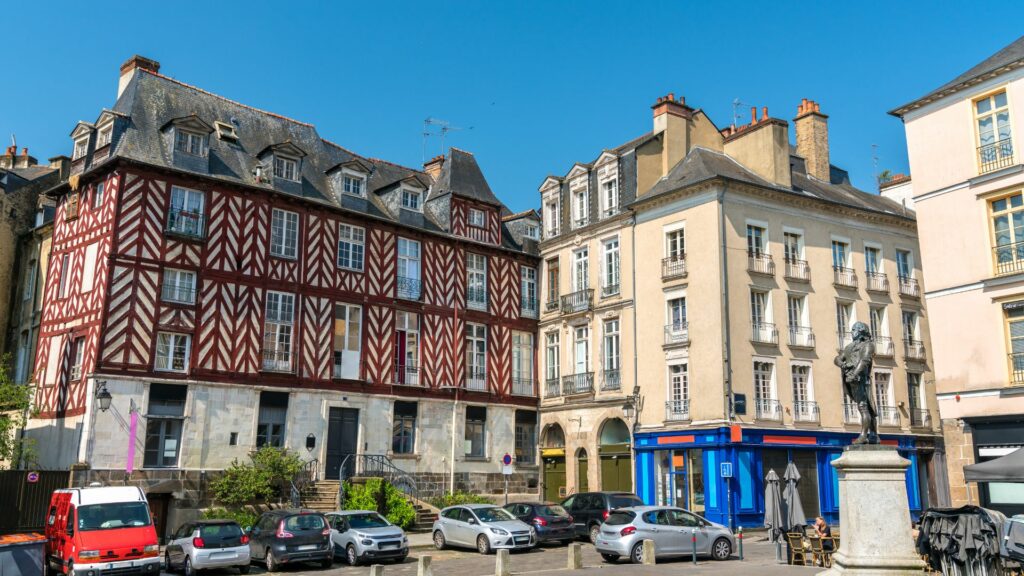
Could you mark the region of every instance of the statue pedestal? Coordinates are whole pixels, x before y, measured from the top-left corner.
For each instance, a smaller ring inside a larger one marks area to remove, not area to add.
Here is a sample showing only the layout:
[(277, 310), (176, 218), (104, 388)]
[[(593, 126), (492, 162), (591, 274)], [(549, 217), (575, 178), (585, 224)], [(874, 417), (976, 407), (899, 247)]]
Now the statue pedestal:
[(887, 446), (850, 446), (840, 458), (831, 463), (839, 474), (840, 546), (832, 557), (833, 567), (819, 574), (831, 576), (846, 576), (921, 575), (924, 564), (917, 553), (912, 537), (905, 477), (905, 472), (910, 463), (899, 455), (895, 449)]

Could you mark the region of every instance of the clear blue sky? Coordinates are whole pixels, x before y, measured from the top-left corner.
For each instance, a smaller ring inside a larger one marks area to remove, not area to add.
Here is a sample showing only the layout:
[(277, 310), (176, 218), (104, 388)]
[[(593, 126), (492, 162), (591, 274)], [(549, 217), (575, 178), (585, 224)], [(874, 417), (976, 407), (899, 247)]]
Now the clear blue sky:
[[(0, 84), (0, 140), (5, 147), (11, 132), (40, 159), (71, 151), (70, 131), (78, 119), (92, 121), (115, 101), (118, 66), (134, 52), (160, 61), (165, 74), (247, 104), (315, 124), (322, 136), (366, 155), (418, 167), (423, 154), (423, 119), (433, 116), (472, 129), (450, 133), (447, 143), (475, 153), (494, 191), (515, 211), (538, 205), (537, 189), (546, 174), (564, 175), (575, 161), (592, 161), (600, 152), (650, 130), (654, 98), (672, 91), (705, 110), (721, 128), (731, 123), (733, 99), (743, 101), (741, 120), (749, 119), (749, 105), (768, 106), (771, 115), (791, 120), (801, 97), (816, 99), (830, 119), (832, 162), (851, 171), (855, 185), (873, 191), (872, 144), (878, 144), (879, 169), (907, 170), (902, 124), (885, 112), (944, 83), (1023, 34), (1024, 3), (860, 2), (563, 2), (219, 2), (51, 2), (44, 5), (19, 0), (6, 3), (3, 13), (4, 80)], [(436, 136), (428, 142), (427, 157), (440, 153)]]

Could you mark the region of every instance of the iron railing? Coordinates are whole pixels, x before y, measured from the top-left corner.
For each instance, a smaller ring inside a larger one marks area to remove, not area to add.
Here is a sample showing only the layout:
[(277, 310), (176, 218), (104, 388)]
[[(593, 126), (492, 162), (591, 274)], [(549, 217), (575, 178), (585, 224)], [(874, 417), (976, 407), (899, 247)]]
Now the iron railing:
[(881, 292), (889, 293), (889, 285), (886, 273), (866, 271), (867, 285), (866, 287), (868, 291)]
[(678, 322), (672, 324), (666, 325), (664, 331), (664, 344), (667, 345), (688, 344), (690, 340), (689, 335), (687, 322)]
[(601, 391), (613, 391), (621, 389), (621, 372), (619, 368), (610, 369), (606, 368), (603, 371), (601, 387)]
[(573, 313), (591, 310), (593, 307), (593, 289), (585, 289), (561, 296), (561, 308), (564, 313)]
[(583, 373), (562, 376), (562, 388), (563, 394), (568, 395), (591, 393), (594, 391), (594, 372), (587, 372)]
[(206, 221), (205, 216), (199, 213), (185, 210), (172, 210), (168, 214), (168, 216), (165, 228), (165, 233), (193, 239), (201, 239), (205, 238), (206, 228)]
[(842, 287), (852, 288), (856, 288), (858, 285), (856, 273), (854, 269), (840, 266), (833, 266), (834, 274), (834, 285)]
[(814, 401), (795, 401), (793, 407), (793, 417), (795, 422), (820, 422), (820, 417), (818, 403)]
[(674, 256), (662, 259), (662, 279), (665, 280), (686, 277), (687, 273), (685, 254)]
[(535, 396), (535, 391), (534, 378), (527, 376), (519, 376), (513, 375), (512, 380), (512, 391), (513, 395), (531, 397)]
[(339, 503), (344, 506), (344, 487), (347, 481), (352, 478), (381, 478), (404, 493), (418, 500), (422, 500), (425, 495), (435, 493), (437, 487), (431, 487), (429, 482), (421, 482), (405, 471), (397, 467), (388, 456), (379, 454), (347, 454), (342, 461), (339, 472), (340, 487)]
[(808, 348), (815, 348), (815, 337), (811, 328), (804, 326), (789, 326), (789, 345), (793, 347)]
[(465, 377), (464, 388), (468, 390), (483, 391), (487, 390), (486, 374), (486, 370), (484, 367), (474, 366), (467, 366), (465, 372)]
[(411, 300), (419, 300), (421, 296), (422, 281), (417, 278), (398, 276), (396, 280), (397, 295), (401, 298)]
[(545, 231), (544, 238), (549, 239), (557, 237), (559, 234), (559, 228), (550, 228)]
[(907, 359), (912, 360), (923, 361), (926, 355), (924, 346), (922, 340), (906, 339), (904, 342), (905, 356)]
[(775, 267), (771, 255), (765, 252), (755, 251), (748, 251), (748, 271), (754, 273), (769, 275), (775, 275)]
[(559, 310), (560, 306), (560, 297), (556, 294), (546, 302), (545, 310), (549, 312)]
[(582, 218), (577, 218), (573, 220), (573, 229), (578, 229), (586, 226), (589, 222), (589, 217), (580, 217)]
[(852, 332), (848, 331), (837, 331), (837, 350), (842, 351), (845, 347), (853, 342)]
[(332, 378), (339, 379), (343, 377), (343, 357), (341, 351), (334, 351), (332, 366)]
[(782, 411), (781, 406), (778, 400), (770, 399), (755, 399), (755, 418), (761, 420), (778, 421), (782, 421)]
[(265, 349), (262, 353), (262, 370), (269, 372), (292, 373), (295, 371), (294, 352), (287, 350), (283, 350)]
[(810, 281), (810, 269), (808, 263), (804, 260), (786, 257), (785, 260), (785, 277), (791, 280)]
[(918, 281), (916, 279), (906, 276), (899, 276), (898, 280), (899, 286), (899, 292), (902, 296), (906, 296), (914, 298), (920, 298), (920, 289)]
[(752, 325), (752, 336), (751, 338), (753, 342), (771, 344), (778, 344), (778, 331), (774, 323), (762, 323), (754, 322)]
[(602, 286), (602, 297), (607, 297), (617, 295), (620, 293), (620, 285), (616, 283), (616, 284)]
[(878, 426), (899, 426), (900, 423), (899, 412), (897, 408), (892, 406), (881, 405), (877, 407)]
[(404, 364), (396, 364), (394, 372), (394, 382), (396, 385), (415, 386), (419, 386), (420, 382), (419, 367), (413, 363), (408, 363)]
[(861, 416), (858, 404), (848, 402), (844, 402), (843, 407), (843, 420), (845, 424), (859, 424), (861, 421)]
[(195, 304), (196, 289), (187, 285), (181, 284), (173, 284), (169, 283), (163, 285), (161, 289), (161, 301), (183, 304)]
[(561, 384), (560, 378), (556, 377), (547, 379), (545, 385), (545, 397), (550, 398), (557, 397), (561, 395), (561, 389), (560, 382)]
[(1007, 167), (1012, 165), (1014, 156), (1012, 142), (1012, 138), (1006, 138), (990, 144), (979, 146), (977, 149), (979, 161), (979, 173), (983, 174)]
[(1009, 358), (1011, 374), (1011, 382), (1016, 383), (1024, 383), (1024, 353), (1018, 353), (1009, 353)]
[(1016, 273), (1024, 271), (1024, 241), (1020, 242), (996, 245), (993, 250), (995, 264), (995, 274), (1002, 275)]
[(486, 288), (482, 288), (466, 287), (467, 306), (479, 310), (486, 310), (488, 302), (487, 292)]
[(677, 420), (690, 420), (690, 412), (689, 399), (668, 400), (665, 405), (666, 413), (665, 419), (670, 421)]
[(919, 428), (931, 428), (932, 426), (931, 412), (927, 409), (914, 408), (912, 407), (910, 411), (911, 421), (911, 426)]
[(894, 347), (892, 339), (887, 336), (875, 336), (873, 340), (875, 355), (881, 357), (893, 357), (894, 353)]
[(298, 508), (302, 506), (302, 496), (309, 486), (313, 485), (319, 478), (319, 464), (317, 459), (313, 459), (305, 462), (299, 472), (289, 481), (290, 487), (290, 497), (292, 508)]

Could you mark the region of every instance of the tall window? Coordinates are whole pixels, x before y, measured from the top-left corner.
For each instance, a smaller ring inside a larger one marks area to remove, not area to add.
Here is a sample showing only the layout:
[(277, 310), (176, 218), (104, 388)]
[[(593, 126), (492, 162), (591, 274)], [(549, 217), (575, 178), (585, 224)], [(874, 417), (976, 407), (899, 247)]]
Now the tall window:
[(421, 191), (404, 188), (401, 191), (401, 207), (405, 209), (418, 212), (422, 211), (421, 204)]
[(796, 232), (784, 232), (783, 236), (784, 252), (784, 257), (787, 262), (794, 262), (803, 260), (803, 239), (802, 235)]
[(977, 130), (979, 159), (981, 172), (986, 172), (1009, 165), (1013, 158), (1013, 151), (1007, 93), (1003, 91), (974, 101), (974, 110)]
[(615, 178), (602, 182), (601, 186), (602, 200), (604, 211), (606, 216), (615, 214), (618, 210), (618, 183)]
[(256, 439), (256, 447), (270, 446), (279, 448), (283, 448), (285, 443), (285, 433), (287, 417), (288, 399), (288, 393), (263, 391), (260, 395)]
[(888, 326), (886, 308), (883, 306), (870, 306), (870, 329), (872, 336), (876, 339), (883, 337), (887, 337), (889, 333)]
[(763, 361), (754, 361), (753, 366), (754, 388), (756, 408), (756, 414), (758, 418), (767, 419), (775, 419), (780, 416), (777, 412), (774, 371), (774, 363)]
[(150, 384), (148, 406), (146, 412), (146, 436), (144, 454), (144, 466), (148, 468), (159, 467), (176, 467), (179, 452), (187, 391), (187, 386), (162, 384)]
[(997, 267), (998, 273), (1015, 272), (1021, 270), (1021, 262), (1024, 258), (1024, 194), (1016, 193), (1014, 195), (996, 200), (991, 203), (992, 223), (994, 236)]
[(546, 237), (551, 238), (557, 236), (559, 232), (559, 205), (557, 200), (545, 203), (545, 209), (544, 218), (546, 225)]
[(395, 383), (409, 385), (419, 385), (420, 319), (418, 314), (404, 311), (396, 311), (395, 360)]
[(893, 400), (893, 393), (891, 383), (891, 374), (887, 372), (874, 372), (874, 387), (876, 406), (879, 408), (892, 407), (894, 403)]
[(575, 292), (588, 289), (589, 283), (589, 272), (588, 249), (584, 248), (573, 252), (573, 278), (572, 283), (573, 291)]
[(673, 261), (677, 261), (685, 258), (685, 228), (680, 228), (666, 233), (666, 257)]
[(75, 141), (74, 146), (73, 159), (76, 160), (85, 156), (88, 152), (88, 145), (89, 141), (88, 137), (85, 137)]
[(70, 380), (75, 381), (80, 380), (82, 376), (82, 368), (84, 360), (85, 344), (85, 337), (78, 337), (73, 340), (71, 347)]
[(521, 306), (521, 311), (524, 315), (536, 317), (538, 310), (537, 269), (523, 265), (520, 269), (521, 275), (521, 288), (520, 292)]
[(604, 321), (603, 369), (607, 372), (612, 371), (618, 371), (620, 368), (620, 328), (618, 319)]
[(181, 152), (197, 156), (206, 156), (207, 152), (207, 137), (208, 136), (175, 128), (175, 150)]
[[(898, 275), (901, 279), (909, 278), (913, 278), (913, 268), (912, 255), (910, 251), (897, 249), (895, 252)], [(1022, 226), (1024, 226), (1024, 213), (1021, 217)]]
[(467, 290), (467, 305), (472, 308), (486, 310), (488, 298), (487, 293), (487, 260), (486, 256), (470, 252), (466, 252)]
[(361, 306), (342, 303), (336, 303), (334, 311), (333, 346), (333, 367), (332, 374), (333, 378), (355, 379), (359, 378), (361, 339)]
[(850, 256), (849, 245), (847, 242), (835, 240), (832, 240), (831, 244), (832, 248), (832, 259), (834, 268), (849, 268), (849, 260)]
[(837, 330), (840, 340), (840, 346), (842, 347), (851, 342), (851, 331), (852, 325), (855, 321), (854, 316), (854, 308), (852, 303), (846, 302), (836, 302), (836, 314)]
[(674, 332), (682, 331), (687, 329), (687, 309), (685, 296), (670, 299), (667, 303), (668, 313), (668, 317), (670, 329)]
[(190, 352), (190, 336), (186, 334), (168, 333), (159, 333), (157, 338), (156, 357), (154, 369), (158, 371), (181, 372), (187, 371)]
[(345, 193), (357, 196), (364, 196), (365, 178), (353, 175), (347, 174), (343, 176), (343, 190)]
[(172, 186), (170, 208), (168, 212), (167, 231), (173, 233), (200, 238), (204, 235), (205, 228), (203, 219), (204, 205), (204, 194), (198, 191)]
[(344, 224), (339, 224), (339, 233), (337, 263), (338, 267), (356, 271), (362, 271), (364, 267), (365, 243), (365, 231), (363, 228)]
[(515, 461), (520, 464), (531, 465), (535, 463), (536, 457), (537, 435), (537, 412), (526, 410), (516, 410), (515, 415)]
[(297, 258), (298, 220), (297, 213), (274, 208), (272, 212), (272, 221), (270, 255), (292, 259)]
[(813, 402), (813, 395), (810, 386), (810, 365), (795, 364), (791, 366), (794, 403), (800, 408), (807, 408), (809, 402)]
[(905, 340), (910, 341), (918, 341), (918, 316), (916, 312), (910, 311), (902, 311), (902, 327)]
[(399, 237), (397, 245), (398, 252), (397, 281), (397, 288), (398, 296), (405, 299), (418, 300), (421, 294), (420, 255), (420, 242)]
[(798, 294), (789, 294), (787, 301), (787, 315), (790, 329), (807, 327), (806, 320), (806, 295)]
[(59, 298), (65, 298), (68, 294), (70, 278), (71, 274), (70, 255), (66, 253), (61, 256), (61, 265), (59, 283), (59, 289), (58, 294)]
[[(560, 375), (560, 351), (559, 332), (555, 331), (550, 331), (545, 336), (545, 341), (546, 345), (545, 354), (545, 376), (548, 381), (557, 380)], [(1022, 346), (1022, 351), (1024, 351), (1024, 346)], [(1024, 341), (1022, 341), (1022, 345), (1024, 345)]]
[(194, 304), (196, 292), (196, 276), (195, 272), (175, 269), (166, 269), (163, 273), (163, 283), (161, 291), (161, 297), (162, 301), (187, 304)]
[(620, 291), (620, 259), (619, 240), (617, 237), (603, 242), (604, 255), (603, 262), (603, 295), (609, 295), (618, 294)]
[(882, 265), (882, 258), (881, 249), (870, 246), (865, 246), (864, 250), (865, 258), (866, 272), (875, 274), (883, 272)]
[(534, 395), (533, 379), (534, 373), (533, 334), (529, 332), (512, 331), (512, 370), (513, 392), (519, 395), (530, 396)]
[(30, 260), (27, 267), (25, 269), (25, 274), (23, 284), (22, 298), (25, 302), (31, 300), (35, 294), (36, 271), (37, 261), (35, 260)]
[(393, 412), (392, 449), (393, 454), (415, 454), (416, 427), (418, 404), (414, 402), (395, 401)]
[(583, 374), (589, 372), (590, 360), (589, 333), (589, 327), (585, 326), (575, 327), (574, 356), (574, 374)]
[(486, 433), (487, 411), (486, 407), (480, 406), (467, 406), (466, 411), (465, 434), (465, 456), (472, 458), (482, 458), (486, 457)]
[(682, 364), (674, 364), (669, 366), (669, 400), (674, 403), (679, 403), (688, 402), (689, 398), (688, 379), (688, 365), (684, 363)]
[(97, 208), (101, 206), (103, 201), (105, 189), (105, 182), (101, 181), (96, 184), (93, 195), (93, 207)]
[(747, 241), (748, 255), (753, 256), (761, 256), (767, 254), (767, 232), (764, 227), (748, 224), (747, 227)]
[(541, 240), (540, 229), (538, 225), (533, 223), (527, 222), (524, 227), (524, 237), (535, 240)]
[(98, 149), (111, 143), (113, 127), (112, 123), (111, 123), (99, 129), (98, 134), (96, 147)]
[(771, 324), (770, 306), (767, 292), (756, 290), (751, 290), (750, 296), (751, 308), (751, 322), (755, 325)]
[(263, 366), (265, 370), (290, 372), (292, 368), (292, 339), (294, 316), (294, 294), (269, 291), (267, 293), (263, 348)]
[(275, 177), (291, 181), (298, 181), (298, 162), (293, 159), (275, 155), (273, 165), (273, 173)]
[(909, 397), (909, 402), (911, 410), (923, 410), (927, 408), (924, 393), (921, 386), (921, 373), (907, 372), (907, 382)]
[(589, 210), (589, 202), (585, 179), (578, 189), (574, 184), (572, 195), (572, 202), (574, 218), (574, 228), (585, 226), (588, 222)]
[(466, 349), (466, 387), (473, 390), (486, 390), (487, 386), (486, 379), (486, 367), (487, 349), (486, 326), (480, 324), (466, 323), (465, 331), (467, 340)]

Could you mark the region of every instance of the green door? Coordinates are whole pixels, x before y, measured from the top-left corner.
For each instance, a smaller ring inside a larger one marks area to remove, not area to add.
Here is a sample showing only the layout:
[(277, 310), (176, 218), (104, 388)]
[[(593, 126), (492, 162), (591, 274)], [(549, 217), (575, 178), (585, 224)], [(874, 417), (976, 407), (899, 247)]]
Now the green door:
[(558, 502), (564, 497), (566, 481), (566, 465), (564, 456), (559, 457), (554, 457), (544, 458), (544, 498), (548, 501)]
[(633, 488), (630, 453), (627, 446), (617, 445), (601, 446), (600, 460), (601, 464), (601, 490), (632, 492)]
[(577, 482), (576, 493), (589, 492), (588, 472), (589, 474), (588, 459), (585, 451), (578, 455), (577, 466)]

